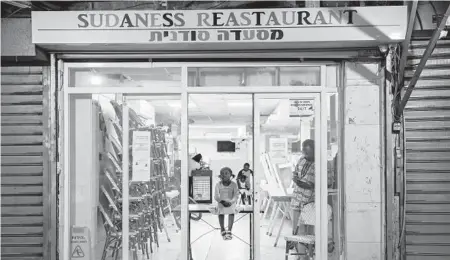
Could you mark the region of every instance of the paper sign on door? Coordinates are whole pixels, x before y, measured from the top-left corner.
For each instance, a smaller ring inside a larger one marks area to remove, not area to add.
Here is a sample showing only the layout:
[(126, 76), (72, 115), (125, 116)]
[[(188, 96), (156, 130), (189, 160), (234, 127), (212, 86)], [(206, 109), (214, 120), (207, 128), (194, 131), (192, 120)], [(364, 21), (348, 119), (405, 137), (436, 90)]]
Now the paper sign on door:
[(314, 114), (314, 100), (310, 99), (291, 99), (290, 102), (290, 106), (289, 111), (290, 117), (297, 117), (310, 116)]
[(90, 247), (91, 247), (89, 229), (86, 227), (72, 227), (71, 260), (91, 260)]

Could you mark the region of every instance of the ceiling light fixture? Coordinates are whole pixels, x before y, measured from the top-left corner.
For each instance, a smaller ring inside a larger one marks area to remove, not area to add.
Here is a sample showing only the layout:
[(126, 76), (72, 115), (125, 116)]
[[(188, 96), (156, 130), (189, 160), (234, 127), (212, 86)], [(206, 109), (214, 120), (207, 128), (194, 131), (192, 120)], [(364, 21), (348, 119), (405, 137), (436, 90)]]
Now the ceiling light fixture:
[[(172, 102), (168, 102), (168, 105), (173, 108), (181, 108), (182, 106), (180, 101), (170, 101)], [(189, 102), (188, 105), (189, 108), (195, 108), (197, 107), (195, 103), (191, 102)]]
[(99, 75), (93, 74), (90, 79), (91, 84), (94, 85), (101, 85), (103, 81), (102, 77)]
[(231, 107), (250, 107), (252, 106), (252, 102), (248, 102), (244, 101), (245, 102), (234, 101), (230, 101), (229, 103), (228, 101), (228, 106)]

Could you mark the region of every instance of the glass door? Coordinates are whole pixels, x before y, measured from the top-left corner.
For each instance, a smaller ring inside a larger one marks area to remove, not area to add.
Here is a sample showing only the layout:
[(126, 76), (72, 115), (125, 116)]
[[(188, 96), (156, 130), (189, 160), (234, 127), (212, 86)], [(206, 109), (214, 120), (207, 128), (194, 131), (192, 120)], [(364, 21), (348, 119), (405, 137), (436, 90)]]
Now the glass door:
[(316, 259), (327, 259), (327, 214), (330, 210), (327, 205), (326, 130), (326, 120), (322, 116), (321, 98), (321, 94), (307, 94), (255, 94), (255, 109), (254, 113), (255, 137), (255, 212), (261, 212), (255, 219), (254, 234), (255, 240), (255, 259), (295, 259), (300, 255), (305, 259), (312, 257)]

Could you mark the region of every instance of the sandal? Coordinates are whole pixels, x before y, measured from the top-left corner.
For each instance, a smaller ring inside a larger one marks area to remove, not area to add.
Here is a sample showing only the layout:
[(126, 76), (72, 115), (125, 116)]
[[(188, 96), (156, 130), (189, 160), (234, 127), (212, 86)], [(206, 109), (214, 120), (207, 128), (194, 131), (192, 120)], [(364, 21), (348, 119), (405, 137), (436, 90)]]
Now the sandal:
[(228, 240), (232, 240), (233, 237), (231, 232), (229, 231), (227, 232), (226, 233), (226, 239)]
[(221, 234), (223, 239), (226, 240), (227, 240), (227, 232), (226, 231), (222, 231)]

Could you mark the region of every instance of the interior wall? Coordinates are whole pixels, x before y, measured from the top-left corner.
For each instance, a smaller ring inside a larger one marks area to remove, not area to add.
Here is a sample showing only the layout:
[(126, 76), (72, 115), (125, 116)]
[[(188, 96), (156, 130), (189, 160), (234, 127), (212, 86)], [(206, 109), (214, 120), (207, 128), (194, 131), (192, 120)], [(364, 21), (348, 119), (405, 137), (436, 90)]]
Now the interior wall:
[(344, 136), (344, 167), (345, 210), (346, 228), (345, 232), (347, 253), (347, 260), (379, 260), (384, 259), (383, 218), (382, 183), (383, 168), (381, 158), (382, 148), (381, 105), (381, 89), (383, 82), (380, 64), (346, 63), (345, 72)]
[(240, 147), (233, 153), (221, 152), (217, 152), (217, 140), (189, 140), (189, 149), (194, 150), (198, 153), (201, 153), (204, 158), (209, 161), (211, 170), (213, 171), (213, 186), (218, 180), (218, 176), (222, 167), (230, 167), (235, 175), (243, 168), (244, 163), (249, 163), (253, 169), (252, 156), (252, 146), (250, 141), (243, 141), (235, 147)]

